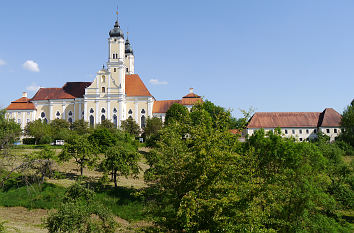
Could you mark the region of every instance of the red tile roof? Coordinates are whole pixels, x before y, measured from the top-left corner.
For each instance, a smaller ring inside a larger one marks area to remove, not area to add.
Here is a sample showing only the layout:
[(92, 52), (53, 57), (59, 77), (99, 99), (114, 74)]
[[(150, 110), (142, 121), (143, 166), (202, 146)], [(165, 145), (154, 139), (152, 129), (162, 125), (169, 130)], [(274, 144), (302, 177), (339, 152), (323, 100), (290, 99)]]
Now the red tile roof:
[(70, 94), (76, 98), (83, 98), (83, 97), (85, 93), (85, 89), (91, 85), (93, 83), (91, 82), (67, 82), (63, 87), (63, 89), (65, 92)]
[(125, 83), (126, 95), (129, 96), (152, 96), (148, 90), (145, 85), (137, 74), (134, 74), (130, 75), (126, 75), (125, 79)]
[(326, 108), (321, 114), (321, 116), (319, 120), (319, 127), (339, 127), (340, 125), (341, 119), (341, 115), (332, 108)]
[(181, 102), (179, 102), (183, 105), (194, 105), (198, 103), (202, 103), (204, 101), (200, 98), (182, 98)]
[(248, 124), (247, 128), (270, 128), (283, 127), (281, 128), (290, 127), (339, 127), (340, 125), (341, 115), (332, 108), (327, 108), (322, 112), (258, 112), (253, 115)]
[(153, 113), (166, 113), (169, 108), (175, 103), (180, 103), (181, 100), (163, 100), (161, 101), (155, 101), (153, 105)]
[(184, 98), (199, 98), (201, 97), (194, 93), (190, 93), (183, 97)]
[(247, 128), (266, 128), (287, 127), (317, 127), (320, 113), (318, 112), (258, 112), (253, 115), (248, 124)]
[(26, 97), (23, 97), (19, 99), (11, 102), (11, 104), (5, 109), (8, 110), (34, 110), (36, 109), (34, 104), (28, 101), (30, 100)]
[(65, 92), (63, 88), (40, 88), (35, 95), (31, 100), (32, 101), (41, 100), (60, 99), (73, 99), (76, 97), (72, 95), (66, 92)]

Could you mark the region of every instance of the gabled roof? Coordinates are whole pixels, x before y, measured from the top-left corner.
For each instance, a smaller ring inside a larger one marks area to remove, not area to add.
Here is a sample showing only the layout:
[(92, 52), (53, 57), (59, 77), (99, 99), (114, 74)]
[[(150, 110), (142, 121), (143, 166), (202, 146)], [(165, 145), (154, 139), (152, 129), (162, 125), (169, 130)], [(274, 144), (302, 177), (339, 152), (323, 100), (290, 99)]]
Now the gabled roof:
[(130, 74), (132, 75), (126, 75), (125, 78), (125, 85), (126, 95), (129, 96), (152, 96), (139, 76), (140, 75), (134, 74)]
[(258, 112), (253, 115), (248, 124), (247, 128), (274, 128), (279, 127), (283, 128), (290, 127), (340, 127), (341, 115), (332, 108), (327, 108), (322, 112)]
[(5, 109), (8, 110), (34, 110), (36, 109), (34, 104), (28, 101), (30, 100), (26, 97), (23, 97), (19, 99), (11, 102), (11, 104)]
[(153, 113), (166, 113), (169, 108), (175, 103), (179, 103), (182, 101), (180, 100), (164, 100), (160, 101), (155, 101), (153, 105)]
[(340, 125), (341, 119), (341, 115), (332, 108), (326, 108), (321, 114), (319, 121), (319, 127), (339, 127)]
[(85, 88), (89, 87), (92, 83), (93, 82), (67, 82), (63, 87), (63, 89), (65, 92), (70, 94), (76, 98), (83, 98), (83, 97), (85, 93)]
[(253, 115), (248, 124), (247, 128), (266, 128), (287, 127), (317, 127), (319, 118), (320, 112), (258, 112)]
[(66, 92), (65, 92), (63, 88), (40, 88), (35, 95), (31, 100), (32, 101), (41, 100), (60, 99), (73, 99), (76, 97), (72, 95)]

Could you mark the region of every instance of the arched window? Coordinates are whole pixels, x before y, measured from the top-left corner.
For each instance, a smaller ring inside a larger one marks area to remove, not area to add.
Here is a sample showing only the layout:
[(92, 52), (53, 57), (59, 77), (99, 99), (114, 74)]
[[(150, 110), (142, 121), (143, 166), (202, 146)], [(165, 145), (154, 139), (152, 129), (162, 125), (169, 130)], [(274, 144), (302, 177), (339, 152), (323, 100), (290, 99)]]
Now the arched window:
[(101, 118), (101, 122), (105, 120), (106, 119), (104, 114), (103, 116), (102, 114)]
[(45, 118), (45, 113), (43, 111), (41, 114), (42, 119), (43, 118)]
[(102, 108), (101, 111), (101, 113), (105, 113), (106, 112), (104, 108)]
[(90, 117), (90, 127), (94, 127), (94, 117), (92, 114)]
[(127, 117), (132, 120), (133, 119), (132, 116)]
[(58, 117), (60, 116), (60, 112), (58, 110), (56, 113), (57, 118)]
[(94, 111), (91, 107), (90, 112), (90, 113), (94, 113)]
[(105, 93), (105, 87), (100, 88), (102, 89), (102, 93)]
[(141, 128), (145, 128), (145, 123), (146, 117), (143, 115), (141, 118)]
[(145, 114), (145, 110), (143, 108), (141, 112), (143, 114)]
[(71, 116), (73, 115), (72, 111), (69, 111), (68, 115)]
[(43, 121), (46, 125), (48, 122), (49, 121), (45, 118), (44, 117)]
[(115, 108), (114, 107), (113, 113), (117, 113), (117, 109)]
[(117, 116), (115, 115), (113, 115), (113, 122), (116, 128), (118, 127), (118, 123)]
[(132, 114), (133, 113), (131, 109), (128, 111), (128, 114)]
[(72, 123), (73, 121), (71, 117), (69, 118), (68, 119), (69, 123)]

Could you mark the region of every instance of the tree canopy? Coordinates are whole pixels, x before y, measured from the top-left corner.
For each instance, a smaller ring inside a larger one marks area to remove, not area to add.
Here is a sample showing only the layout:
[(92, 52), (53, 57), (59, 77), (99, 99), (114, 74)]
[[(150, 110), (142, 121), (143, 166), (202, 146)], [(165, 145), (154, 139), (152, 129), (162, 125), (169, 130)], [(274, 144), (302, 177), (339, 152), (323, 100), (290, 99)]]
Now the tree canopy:
[(22, 132), (21, 126), (18, 124), (13, 120), (6, 117), (6, 111), (4, 110), (0, 110), (0, 149), (2, 149), (6, 148), (11, 145), (18, 140)]

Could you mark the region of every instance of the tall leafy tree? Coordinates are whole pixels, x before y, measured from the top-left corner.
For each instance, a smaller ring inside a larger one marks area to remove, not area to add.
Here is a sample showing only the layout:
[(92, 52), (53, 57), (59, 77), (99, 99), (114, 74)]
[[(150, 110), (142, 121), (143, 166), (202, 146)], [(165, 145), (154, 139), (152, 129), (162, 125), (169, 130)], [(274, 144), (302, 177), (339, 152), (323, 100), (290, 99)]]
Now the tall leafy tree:
[(140, 135), (141, 131), (139, 125), (135, 122), (133, 118), (129, 117), (128, 119), (121, 122), (121, 126), (120, 126), (123, 131), (128, 133), (136, 137), (138, 137)]
[(184, 106), (178, 103), (174, 103), (176, 104), (171, 105), (171, 107), (167, 110), (165, 118), (165, 124), (170, 124), (173, 122), (188, 122), (189, 120), (189, 113), (188, 109)]
[(89, 127), (88, 122), (85, 122), (84, 119), (79, 119), (81, 120), (76, 120), (76, 121), (72, 123), (70, 127), (72, 131), (76, 132), (79, 135), (88, 134), (90, 132), (90, 128)]
[(341, 134), (342, 139), (348, 143), (353, 147), (354, 147), (354, 99), (351, 104), (347, 106), (342, 115), (341, 123), (342, 131), (342, 136)]
[(52, 138), (54, 140), (68, 140), (71, 134), (70, 129), (70, 123), (67, 121), (63, 119), (56, 119), (52, 121), (51, 121), (49, 125), (50, 125)]
[(11, 145), (18, 140), (22, 132), (21, 126), (18, 124), (13, 120), (7, 118), (6, 115), (6, 111), (4, 110), (0, 110), (0, 149), (2, 149), (6, 148)]
[(123, 176), (127, 177), (130, 175), (136, 176), (139, 174), (140, 168), (138, 164), (139, 158), (140, 157), (136, 147), (129, 143), (118, 142), (115, 146), (111, 147), (107, 150), (105, 154), (105, 158), (101, 165), (105, 171), (110, 171), (113, 177), (113, 182), (117, 188), (117, 176)]
[(52, 141), (51, 134), (51, 129), (50, 125), (47, 124), (39, 119), (28, 123), (25, 128), (25, 135), (35, 138), (35, 144), (40, 144), (38, 143), (45, 144), (49, 143)]
[(80, 173), (82, 177), (83, 173), (83, 170), (85, 167), (93, 165), (97, 160), (97, 152), (96, 148), (92, 145), (88, 139), (87, 135), (78, 135), (80, 136), (73, 137), (70, 141), (65, 144), (63, 149), (61, 153), (59, 155), (59, 159), (62, 161), (67, 161), (74, 157), (76, 163), (80, 169)]

